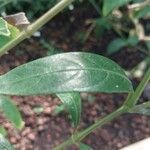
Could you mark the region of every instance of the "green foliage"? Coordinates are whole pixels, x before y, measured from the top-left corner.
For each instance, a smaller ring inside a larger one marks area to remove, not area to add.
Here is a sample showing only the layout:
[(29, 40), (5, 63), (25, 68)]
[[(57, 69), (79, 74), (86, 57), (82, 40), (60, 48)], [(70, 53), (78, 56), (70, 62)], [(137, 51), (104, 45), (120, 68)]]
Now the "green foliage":
[(145, 7), (134, 12), (134, 17), (139, 19), (145, 17), (146, 16), (150, 16), (150, 6), (148, 5), (146, 6)]
[(0, 126), (0, 134), (4, 136), (8, 135), (7, 134), (7, 132), (3, 126)]
[(7, 36), (11, 35), (10, 34), (10, 31), (9, 31), (7, 23), (4, 19), (0, 17), (0, 35)]
[(137, 37), (135, 36), (129, 36), (129, 38), (127, 39), (117, 38), (110, 42), (107, 48), (107, 54), (109, 54), (109, 55), (119, 51), (120, 50), (122, 50), (120, 49), (126, 46), (132, 46), (132, 47), (138, 44), (139, 41)]
[(18, 36), (20, 32), (17, 28), (9, 24), (8, 23), (8, 28), (10, 32), (10, 35), (8, 36), (0, 35), (0, 48), (1, 48), (9, 42)]
[(81, 98), (79, 93), (75, 93), (71, 92), (73, 93), (58, 94), (57, 95), (64, 104), (68, 110), (72, 120), (74, 126), (77, 127), (80, 121), (81, 113)]
[(64, 111), (66, 108), (64, 104), (63, 104), (56, 106), (54, 111), (54, 115), (56, 115)]
[(26, 64), (20, 66), (12, 70), (4, 75), (0, 76), (0, 81), (1, 85), (0, 90), (0, 94), (17, 95), (32, 95), (41, 94), (60, 93), (76, 91), (77, 92), (105, 92), (109, 93), (116, 92), (127, 92), (132, 91), (132, 85), (130, 81), (126, 76), (123, 70), (114, 62), (102, 56), (94, 54), (78, 52), (74, 52), (70, 53), (58, 54), (55, 55), (36, 60)]
[(150, 102), (145, 102), (147, 103), (142, 103), (144, 104), (137, 105), (130, 110), (129, 112), (131, 113), (135, 113), (139, 114), (146, 115), (150, 116)]
[(145, 43), (147, 47), (147, 49), (149, 52), (150, 54), (150, 41), (149, 41), (145, 42)]
[(110, 22), (108, 17), (104, 17), (96, 19), (96, 28), (95, 32), (96, 36), (101, 36), (106, 30), (110, 30), (112, 27), (112, 26), (111, 22)]
[(133, 46), (133, 47), (137, 45), (139, 41), (138, 37), (133, 35), (129, 35), (129, 36), (126, 42), (127, 42), (127, 46)]
[(45, 109), (41, 106), (37, 106), (33, 108), (33, 111), (38, 114), (42, 113), (44, 110)]
[(24, 124), (24, 123), (21, 116), (20, 111), (19, 113), (18, 109), (14, 104), (9, 97), (0, 95), (0, 110), (2, 110), (2, 111), (6, 117), (7, 118), (13, 123), (16, 128), (21, 129), (23, 128)]
[(104, 0), (103, 8), (102, 12), (103, 10), (103, 15), (106, 16), (110, 13), (115, 9), (124, 5), (130, 2), (132, 0)]
[(89, 145), (82, 143), (80, 143), (79, 148), (81, 150), (93, 150)]
[(122, 48), (127, 45), (127, 43), (124, 39), (118, 38), (117, 38), (112, 41), (111, 42), (108, 46), (107, 48), (107, 52), (108, 54), (112, 54), (118, 51)]
[(13, 150), (13, 148), (10, 143), (9, 143), (7, 139), (6, 140), (4, 136), (0, 134), (0, 150)]
[(20, 11), (25, 10), (27, 13), (28, 18), (34, 18), (40, 15), (45, 12), (50, 8), (56, 4), (56, 3), (60, 1), (58, 0), (35, 0), (37, 1), (33, 0), (5, 0), (1, 3), (0, 7), (2, 8), (0, 11), (1, 12), (3, 11), (8, 13), (8, 12), (12, 14), (15, 12), (22, 12)]
[[(128, 111), (131, 113), (138, 113), (148, 115), (150, 115), (150, 109), (149, 105), (142, 104), (140, 105), (135, 105), (150, 78), (150, 69), (146, 74), (135, 92), (133, 92), (132, 84), (123, 71), (116, 63), (102, 56), (89, 53), (74, 52), (72, 53), (67, 53), (59, 54), (39, 59), (20, 66), (12, 70), (5, 74), (0, 76), (0, 95), (0, 108), (8, 119), (20, 130), (23, 126), (23, 122), (20, 114), (16, 106), (11, 102), (10, 98), (6, 96), (2, 96), (3, 94), (8, 95), (28, 95), (51, 94), (56, 94), (63, 103), (62, 107), (58, 110), (61, 111), (66, 107), (70, 114), (75, 127), (78, 126), (81, 114), (81, 103), (80, 92), (101, 92), (110, 93), (131, 92), (123, 106), (103, 119), (98, 121), (88, 128), (75, 136), (62, 145), (66, 145), (71, 143), (79, 142), (86, 136), (97, 128), (102, 126), (116, 117)], [(149, 6), (144, 7), (144, 8), (128, 12), (127, 13), (121, 9), (114, 13), (113, 10), (123, 6), (133, 0), (120, 0), (116, 1), (112, 0), (103, 0), (103, 6), (96, 5), (97, 1), (95, 0), (89, 0), (101, 17), (101, 7), (103, 16), (106, 16), (94, 20), (92, 25), (96, 26), (96, 33), (104, 33), (105, 30), (113, 29), (122, 37), (130, 36), (126, 39), (118, 38), (111, 42), (107, 49), (109, 55), (116, 52), (125, 46), (136, 46), (140, 40), (137, 30), (137, 26), (139, 22), (139, 19), (149, 15)], [(50, 7), (49, 3), (56, 3), (58, 0), (46, 1), (34, 1), (36, 2), (23, 0), (22, 5), (18, 5), (18, 1), (16, 0), (12, 2), (16, 10), (21, 10), (28, 5), (27, 10), (31, 10), (28, 14), (30, 17), (35, 16), (46, 9)], [(8, 24), (0, 17), (0, 48), (12, 40), (12, 47), (18, 43), (14, 40), (20, 33), (18, 29)], [(8, 141), (1, 135), (0, 138), (0, 150), (6, 149), (11, 150), (12, 148)], [(48, 49), (48, 55), (54, 54), (51, 45), (45, 42), (41, 42), (44, 48)], [(82, 150), (93, 150), (89, 146), (83, 143), (80, 143), (79, 148)], [(36, 30), (43, 26), (42, 19), (32, 25), (32, 29), (36, 25)], [(34, 112), (39, 113), (43, 111), (42, 107), (33, 108)], [(5, 135), (5, 129), (1, 126), (0, 132)], [(54, 14), (57, 13), (64, 8), (62, 5), (62, 9), (55, 9)], [(149, 50), (149, 42), (145, 42)], [(8, 5), (5, 9), (6, 10), (10, 9)], [(63, 5), (68, 6), (71, 2)], [(134, 34), (129, 34), (132, 30)], [(7, 1), (0, 0), (2, 3)], [(33, 33), (34, 30), (28, 30)], [(97, 4), (101, 4), (100, 0)], [(134, 0), (132, 1), (136, 2), (138, 1)], [(24, 37), (21, 39), (20, 41), (24, 39)], [(0, 2), (0, 7), (2, 6)]]

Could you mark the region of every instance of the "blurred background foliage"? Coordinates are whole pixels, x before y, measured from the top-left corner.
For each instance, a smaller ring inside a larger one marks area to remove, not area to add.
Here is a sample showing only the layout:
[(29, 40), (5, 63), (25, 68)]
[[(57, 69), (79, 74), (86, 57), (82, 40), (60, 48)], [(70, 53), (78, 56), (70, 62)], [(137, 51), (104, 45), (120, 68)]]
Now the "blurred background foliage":
[[(150, 53), (150, 36), (149, 38), (150, 30), (150, 0), (76, 0), (73, 4), (69, 6), (69, 9), (65, 9), (64, 12), (76, 9), (81, 10), (87, 10), (93, 8), (96, 12), (93, 18), (86, 19), (86, 24), (88, 25), (88, 29), (85, 31), (77, 33), (77, 37), (81, 43), (85, 43), (90, 36), (90, 35), (94, 33), (96, 38), (102, 37), (106, 31), (112, 30), (116, 33), (117, 37), (111, 41), (106, 49), (106, 54), (110, 55), (117, 52), (125, 47), (135, 47), (138, 49), (142, 49), (149, 57)], [(50, 8), (61, 0), (0, 0), (0, 13), (3, 15), (11, 14), (24, 11), (29, 19), (30, 20), (34, 20), (40, 16)]]

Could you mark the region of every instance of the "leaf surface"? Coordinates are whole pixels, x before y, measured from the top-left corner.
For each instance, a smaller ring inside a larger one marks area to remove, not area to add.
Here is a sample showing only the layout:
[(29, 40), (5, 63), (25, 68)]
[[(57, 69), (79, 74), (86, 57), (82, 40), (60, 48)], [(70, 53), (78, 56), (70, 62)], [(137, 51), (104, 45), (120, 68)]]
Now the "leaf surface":
[(128, 92), (133, 90), (132, 85), (130, 81), (127, 77), (122, 69), (114, 62), (102, 56), (95, 54), (79, 52), (72, 52), (66, 53), (58, 54), (39, 59), (20, 66), (12, 70), (4, 75), (0, 76), (0, 94), (17, 95), (30, 95), (45, 94), (56, 93), (81, 92), (104, 92), (108, 93), (117, 92)]
[(80, 150), (93, 150), (89, 145), (82, 143), (81, 142), (79, 146)]
[(114, 39), (112, 42), (110, 42), (107, 48), (107, 52), (108, 54), (112, 54), (118, 51), (122, 48), (127, 45), (127, 44), (126, 40), (119, 38)]
[(22, 120), (22, 118), (20, 112), (19, 113), (18, 109), (14, 104), (9, 97), (4, 96), (0, 95), (0, 110), (2, 110), (7, 119), (8, 119), (14, 124), (16, 128), (21, 129), (23, 127), (24, 123)]
[(81, 113), (81, 98), (79, 93), (71, 92), (73, 93), (69, 93), (57, 94), (57, 95), (60, 99), (65, 105), (69, 112), (69, 113), (71, 116), (72, 121), (75, 127), (77, 127), (80, 121)]
[(7, 44), (9, 42), (18, 36), (20, 32), (17, 28), (9, 24), (8, 23), (8, 28), (10, 32), (10, 36), (8, 36), (0, 35), (0, 50), (1, 52), (1, 48)]
[(137, 105), (130, 110), (129, 112), (131, 113), (135, 113), (139, 114), (146, 115), (150, 116), (150, 102), (145, 102), (147, 103), (142, 103), (144, 104)]
[(145, 17), (146, 16), (150, 17), (150, 5), (148, 5), (143, 8), (139, 10), (134, 13), (134, 17), (139, 19)]
[(10, 34), (10, 31), (9, 31), (7, 23), (4, 19), (0, 17), (0, 35), (7, 36), (11, 35)]

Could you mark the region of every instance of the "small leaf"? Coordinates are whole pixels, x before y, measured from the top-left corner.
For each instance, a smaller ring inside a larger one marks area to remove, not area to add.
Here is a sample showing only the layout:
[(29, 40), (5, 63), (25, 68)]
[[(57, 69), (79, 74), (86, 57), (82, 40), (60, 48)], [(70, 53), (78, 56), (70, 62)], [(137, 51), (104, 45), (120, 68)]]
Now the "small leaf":
[(101, 17), (103, 18), (96, 19), (96, 28), (95, 33), (97, 37), (100, 37), (105, 31), (106, 30), (110, 30), (112, 28), (112, 24), (110, 22), (108, 17)]
[(93, 150), (89, 145), (82, 143), (81, 142), (79, 146), (80, 150)]
[(127, 44), (130, 46), (136, 46), (138, 44), (139, 40), (137, 36), (132, 35), (131, 34), (127, 40)]
[(71, 93), (57, 94), (57, 95), (60, 99), (65, 105), (69, 112), (71, 116), (72, 121), (75, 127), (77, 127), (80, 121), (81, 113), (81, 98), (79, 93), (77, 93), (73, 92), (75, 93)]
[(33, 108), (33, 111), (38, 114), (42, 113), (44, 110), (45, 109), (41, 106), (37, 106)]
[(137, 105), (130, 110), (129, 112), (132, 113), (136, 113), (144, 115), (146, 115), (150, 116), (150, 102), (145, 102), (147, 103), (142, 103), (144, 104)]
[(0, 134), (0, 150), (13, 150), (13, 148), (9, 142), (4, 136)]
[(112, 54), (118, 51), (122, 48), (127, 45), (127, 44), (126, 40), (119, 38), (114, 39), (112, 42), (110, 42), (107, 48), (107, 52), (108, 54)]
[(65, 110), (65, 108), (66, 108), (64, 104), (62, 104), (60, 105), (55, 107), (53, 114), (56, 115), (57, 115)]
[(4, 36), (0, 35), (0, 50), (1, 52), (1, 48), (7, 44), (9, 42), (18, 36), (20, 32), (17, 28), (9, 24), (8, 23), (8, 28), (10, 32), (11, 33), (9, 37)]
[(95, 54), (80, 52), (72, 52), (66, 53), (58, 54), (39, 59), (26, 64), (20, 66), (12, 70), (4, 75), (0, 76), (0, 94), (15, 95), (30, 95), (45, 94), (56, 93), (83, 92), (104, 92), (108, 93), (119, 92), (126, 92), (133, 91), (132, 85), (130, 81), (127, 77), (122, 69), (114, 62), (102, 56)]
[(8, 28), (7, 22), (2, 18), (0, 16), (0, 35), (5, 36), (10, 36), (10, 32)]
[(115, 9), (129, 3), (131, 0), (104, 0), (103, 7), (102, 11), (104, 16), (106, 16), (110, 13)]
[(7, 134), (7, 132), (3, 126), (0, 126), (0, 134), (4, 136), (8, 135)]
[(18, 108), (13, 104), (15, 103), (12, 103), (11, 99), (8, 97), (0, 95), (0, 108), (8, 119), (14, 124), (16, 128), (21, 129), (22, 129), (24, 125), (24, 121), (23, 123), (19, 110), (18, 112)]

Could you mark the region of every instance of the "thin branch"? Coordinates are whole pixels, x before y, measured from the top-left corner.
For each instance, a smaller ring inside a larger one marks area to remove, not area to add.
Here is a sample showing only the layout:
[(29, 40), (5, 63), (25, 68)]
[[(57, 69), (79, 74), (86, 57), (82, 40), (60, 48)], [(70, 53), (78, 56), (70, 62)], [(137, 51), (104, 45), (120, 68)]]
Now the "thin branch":
[(3, 46), (0, 50), (0, 56), (1, 56), (6, 53), (11, 49), (17, 45), (25, 39), (30, 37), (32, 34), (38, 30), (50, 20), (60, 12), (66, 7), (71, 4), (74, 0), (62, 0), (57, 4), (41, 17), (36, 21), (32, 24), (28, 26), (26, 30), (22, 31), (19, 36), (11, 41), (7, 44)]

